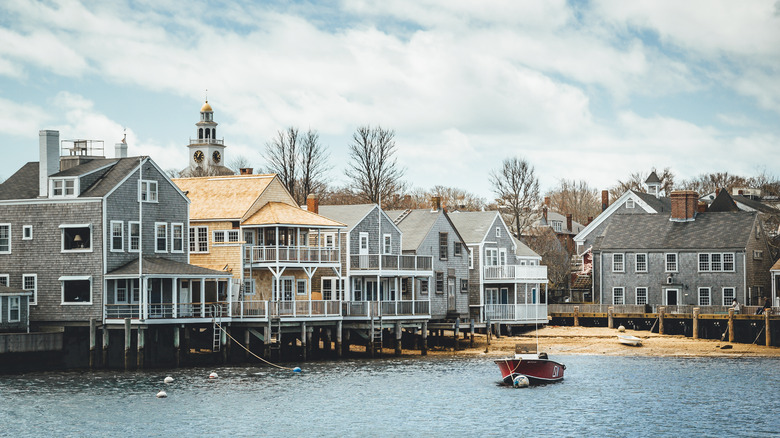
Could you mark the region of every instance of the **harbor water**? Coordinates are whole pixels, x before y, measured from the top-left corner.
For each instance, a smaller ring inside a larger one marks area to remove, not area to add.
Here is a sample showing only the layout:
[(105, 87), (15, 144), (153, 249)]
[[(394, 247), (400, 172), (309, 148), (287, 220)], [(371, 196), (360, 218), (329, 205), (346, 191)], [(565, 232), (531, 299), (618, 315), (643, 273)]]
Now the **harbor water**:
[[(500, 385), (499, 370), (490, 357), (421, 357), (305, 363), (301, 374), (260, 365), (247, 367), (185, 368), (170, 370), (24, 373), (0, 376), (0, 436), (70, 436), (414, 436), (775, 436), (780, 433), (780, 359), (771, 358), (677, 358), (586, 356), (557, 356), (567, 367), (564, 382), (520, 389)], [(159, 390), (166, 390), (168, 398), (156, 398)], [(162, 382), (167, 375), (176, 379), (170, 385)], [(212, 370), (220, 376), (216, 379), (207, 379)]]

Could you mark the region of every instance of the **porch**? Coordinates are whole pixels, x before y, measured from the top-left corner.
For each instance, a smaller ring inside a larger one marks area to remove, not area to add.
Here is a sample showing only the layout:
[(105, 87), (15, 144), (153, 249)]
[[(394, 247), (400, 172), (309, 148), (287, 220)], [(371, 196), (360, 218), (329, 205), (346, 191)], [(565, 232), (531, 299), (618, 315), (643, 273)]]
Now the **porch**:
[(350, 270), (355, 271), (396, 271), (427, 272), (429, 276), (432, 271), (432, 256), (412, 255), (370, 254), (350, 255)]
[(483, 280), (486, 282), (515, 282), (538, 283), (547, 283), (547, 266), (537, 265), (497, 265), (495, 266), (485, 266), (483, 272)]

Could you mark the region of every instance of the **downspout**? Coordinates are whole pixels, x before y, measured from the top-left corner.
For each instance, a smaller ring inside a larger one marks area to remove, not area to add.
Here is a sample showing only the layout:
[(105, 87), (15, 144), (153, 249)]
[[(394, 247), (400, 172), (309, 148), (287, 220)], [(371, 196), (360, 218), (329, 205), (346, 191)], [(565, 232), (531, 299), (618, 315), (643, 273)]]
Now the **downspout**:
[(600, 284), (599, 291), (599, 305), (603, 304), (602, 298), (603, 290), (603, 273), (604, 269), (603, 258), (603, 252), (600, 252), (599, 263), (599, 286)]
[[(144, 163), (143, 157), (139, 157), (139, 179), (137, 188), (138, 192), (139, 214), (139, 258), (138, 262), (139, 266), (139, 319), (144, 320), (144, 298), (146, 291), (144, 286), (143, 275), (143, 222), (142, 207), (143, 203), (141, 194), (142, 178), (142, 167)], [(132, 296), (132, 289), (130, 293)]]
[(746, 253), (743, 253), (743, 303), (745, 303), (745, 305), (748, 305), (747, 298), (747, 272), (746, 257)]
[[(103, 255), (102, 284), (103, 294), (102, 317), (102, 321), (105, 325), (106, 317), (107, 289), (107, 282), (106, 278), (107, 270), (107, 252), (106, 248), (107, 242), (111, 243), (111, 238), (110, 234), (112, 231), (107, 229), (106, 225), (107, 217), (107, 198), (103, 196), (102, 205), (103, 210), (102, 214), (104, 235), (103, 242)], [(109, 240), (105, 237), (108, 232), (109, 236)]]

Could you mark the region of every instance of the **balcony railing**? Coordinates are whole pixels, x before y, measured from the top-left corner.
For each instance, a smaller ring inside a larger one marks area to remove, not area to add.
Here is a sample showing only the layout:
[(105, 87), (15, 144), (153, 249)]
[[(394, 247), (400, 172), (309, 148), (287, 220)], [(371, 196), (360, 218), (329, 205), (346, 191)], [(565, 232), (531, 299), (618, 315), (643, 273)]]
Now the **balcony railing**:
[[(431, 271), (432, 267), (432, 256), (404, 255), (386, 255), (369, 254), (367, 255), (350, 255), (350, 268), (353, 270), (397, 270), (420, 271)], [(380, 259), (381, 261), (381, 269), (380, 266)]]
[(535, 265), (500, 265), (498, 266), (485, 266), (484, 271), (484, 280), (526, 281), (527, 282), (547, 282), (547, 267)]
[(228, 302), (211, 302), (207, 303), (150, 303), (140, 307), (139, 304), (106, 304), (106, 319), (140, 319), (141, 315), (141, 310), (145, 308), (146, 318), (151, 319), (194, 318), (228, 317), (230, 315)]
[(547, 304), (487, 304), (485, 307), (485, 317), (493, 321), (515, 321), (519, 322), (526, 321), (534, 321), (547, 320)]
[(223, 145), (224, 143), (224, 139), (206, 138), (202, 138), (200, 139), (190, 139), (190, 145), (205, 144), (210, 144)]
[(245, 245), (245, 261), (248, 263), (321, 263), (338, 263), (340, 260), (339, 256), (340, 250), (334, 247), (302, 246), (257, 246)]
[(342, 312), (343, 316), (364, 317), (392, 316), (430, 316), (430, 310), (429, 301), (425, 300), (405, 300), (401, 301), (383, 301), (379, 302), (373, 301), (346, 301), (342, 303)]

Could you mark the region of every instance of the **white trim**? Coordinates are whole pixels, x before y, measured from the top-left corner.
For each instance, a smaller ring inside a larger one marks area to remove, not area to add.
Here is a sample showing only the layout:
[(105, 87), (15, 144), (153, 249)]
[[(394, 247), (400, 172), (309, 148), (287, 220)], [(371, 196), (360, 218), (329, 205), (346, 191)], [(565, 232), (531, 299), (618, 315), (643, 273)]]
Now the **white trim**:
[[(32, 291), (32, 298), (30, 301), (30, 305), (37, 305), (37, 276), (36, 272), (31, 274), (22, 274), (22, 285), (21, 289), (27, 291)], [(25, 289), (25, 277), (33, 277), (34, 279), (35, 284), (33, 289)]]
[[(295, 295), (298, 296), (306, 296), (307, 294), (307, 286), (308, 284), (307, 279), (296, 278), (295, 283)], [(302, 281), (304, 285), (303, 289), (304, 289), (302, 294), (299, 290), (299, 285)]]
[[(625, 304), (625, 287), (613, 287), (612, 290), (612, 297), (613, 305), (621, 305)], [(615, 291), (617, 290), (621, 290), (621, 301), (620, 303), (616, 302), (616, 296)]]
[(81, 203), (102, 202), (104, 198), (98, 197), (93, 198), (89, 197), (83, 198), (67, 198), (63, 199), (59, 198), (52, 199), (44, 198), (40, 198), (17, 200), (6, 200), (0, 201), (0, 205), (16, 205), (39, 204), (52, 204), (75, 203)]
[[(648, 304), (649, 302), (649, 288), (647, 287), (636, 287), (635, 290), (635, 305), (641, 305)], [(638, 303), (638, 290), (640, 289), (644, 289), (645, 293), (645, 303)]]
[(0, 279), (5, 278), (5, 282), (4, 286), (9, 287), (10, 283), (10, 274), (0, 274)]
[[(92, 224), (62, 224), (58, 226), (61, 231), (61, 253), (80, 253), (93, 252), (95, 245), (94, 238), (94, 234)], [(65, 249), (64, 233), (66, 229), (71, 229), (74, 228), (89, 228), (89, 236), (90, 240), (88, 248)]]
[[(625, 260), (626, 258), (624, 253), (613, 253), (612, 256), (612, 272), (621, 273), (623, 273), (627, 270), (625, 269), (626, 265)], [(621, 257), (620, 265), (621, 263), (621, 268), (619, 269), (615, 269), (616, 260), (615, 259), (616, 255)]]
[(6, 251), (0, 251), (0, 254), (11, 254), (12, 252), (12, 224), (8, 223), (0, 223), (0, 227), (7, 227), (8, 231), (8, 250)]
[(651, 207), (632, 191), (628, 190), (616, 200), (605, 210), (600, 214), (589, 224), (582, 229), (573, 239), (576, 243), (584, 243), (588, 235), (602, 223), (608, 219), (626, 200), (627, 198), (631, 197), (635, 202), (638, 205), (648, 213), (657, 213), (657, 211)]
[[(146, 203), (159, 203), (159, 184), (157, 180), (147, 179), (139, 179), (138, 183), (139, 185), (139, 197), (138, 201)], [(151, 193), (154, 193), (156, 199), (152, 200), (149, 199)], [(151, 187), (151, 183), (153, 183), (156, 189), (152, 192)], [(143, 190), (144, 183), (148, 189)], [(142, 199), (145, 194), (147, 199)]]
[[(8, 296), (7, 322), (11, 323), (16, 322), (21, 322), (21, 296)], [(12, 310), (11, 301), (14, 298), (17, 302), (17, 315), (16, 319), (11, 319), (11, 308)], [(0, 312), (3, 310), (0, 304)]]
[[(209, 227), (205, 225), (200, 225), (196, 226), (190, 226), (188, 229), (188, 235), (187, 240), (190, 247), (188, 254), (208, 254), (211, 244), (209, 240)], [(199, 244), (201, 241), (199, 238), (201, 229), (205, 229), (205, 240), (206, 248), (204, 252), (199, 249)], [(194, 240), (189, 236), (190, 232), (193, 234)]]
[(385, 255), (389, 255), (393, 253), (392, 250), (392, 234), (390, 233), (383, 233), (382, 238), (382, 243), (381, 254)]
[[(185, 227), (183, 223), (171, 223), (171, 253), (183, 253), (185, 248)], [(181, 250), (175, 250), (175, 240), (176, 242), (174, 231), (176, 227), (181, 227), (181, 238), (180, 236), (181, 244)]]
[[(124, 222), (122, 221), (111, 220), (109, 227), (109, 246), (111, 252), (125, 252), (124, 243)], [(122, 246), (118, 249), (114, 247), (114, 225), (119, 223), (120, 227), (120, 242)]]
[[(22, 230), (23, 228), (22, 235), (22, 240), (33, 240), (33, 226), (31, 225), (23, 225)], [(29, 230), (29, 237), (25, 236), (27, 230)]]
[[(168, 253), (168, 223), (164, 222), (155, 222), (154, 235), (154, 253)], [(164, 227), (164, 231), (163, 235), (165, 239), (165, 249), (163, 250), (158, 249), (158, 239), (160, 239), (159, 230), (161, 226)]]
[[(697, 301), (698, 305), (703, 306), (707, 306), (712, 305), (712, 289), (709, 287), (699, 287), (698, 290)], [(702, 291), (705, 291), (703, 290), (707, 290), (707, 297), (708, 303), (704, 304), (700, 301), (702, 301)]]
[[(78, 176), (73, 177), (49, 177), (48, 181), (49, 185), (49, 198), (58, 198), (63, 199), (72, 198), (77, 198), (80, 193), (80, 180)], [(61, 188), (62, 194), (58, 195), (54, 195), (54, 188), (55, 182), (62, 182), (62, 186)], [(73, 194), (66, 194), (66, 182), (73, 182)]]
[[(635, 273), (647, 273), (649, 268), (649, 260), (648, 253), (636, 253), (635, 256)], [(644, 270), (640, 270), (638, 266), (638, 259), (637, 257), (641, 255), (643, 255), (645, 259), (644, 264), (645, 264), (645, 268)]]
[[(58, 279), (61, 286), (61, 305), (92, 305), (93, 285), (92, 276), (62, 276)], [(86, 281), (89, 280), (89, 298), (88, 302), (66, 302), (64, 298), (64, 287), (66, 281)]]
[[(664, 272), (667, 273), (675, 273), (679, 272), (679, 258), (678, 253), (664, 253)], [(675, 260), (674, 264), (675, 266), (674, 270), (669, 270), (668, 267), (668, 255), (673, 255), (675, 256)], [(697, 262), (698, 264), (698, 260), (697, 258)]]
[[(722, 301), (722, 305), (727, 306), (731, 306), (733, 303), (733, 300), (737, 298), (737, 296), (736, 287), (722, 287), (721, 294)], [(731, 300), (732, 302), (728, 302), (726, 301), (725, 292), (726, 289), (731, 289), (733, 293), (732, 294)]]
[(676, 295), (676, 299), (677, 303), (674, 305), (680, 305), (680, 289), (677, 287), (672, 288), (664, 287), (662, 288), (663, 294), (663, 299), (664, 305), (669, 305), (668, 300), (668, 292), (671, 291), (675, 291)]
[[(128, 221), (128, 234), (127, 251), (132, 253), (136, 253), (140, 252), (141, 246), (141, 226), (139, 221)], [(132, 240), (133, 236), (132, 231), (132, 226), (137, 224), (138, 228), (138, 249), (132, 249)]]

